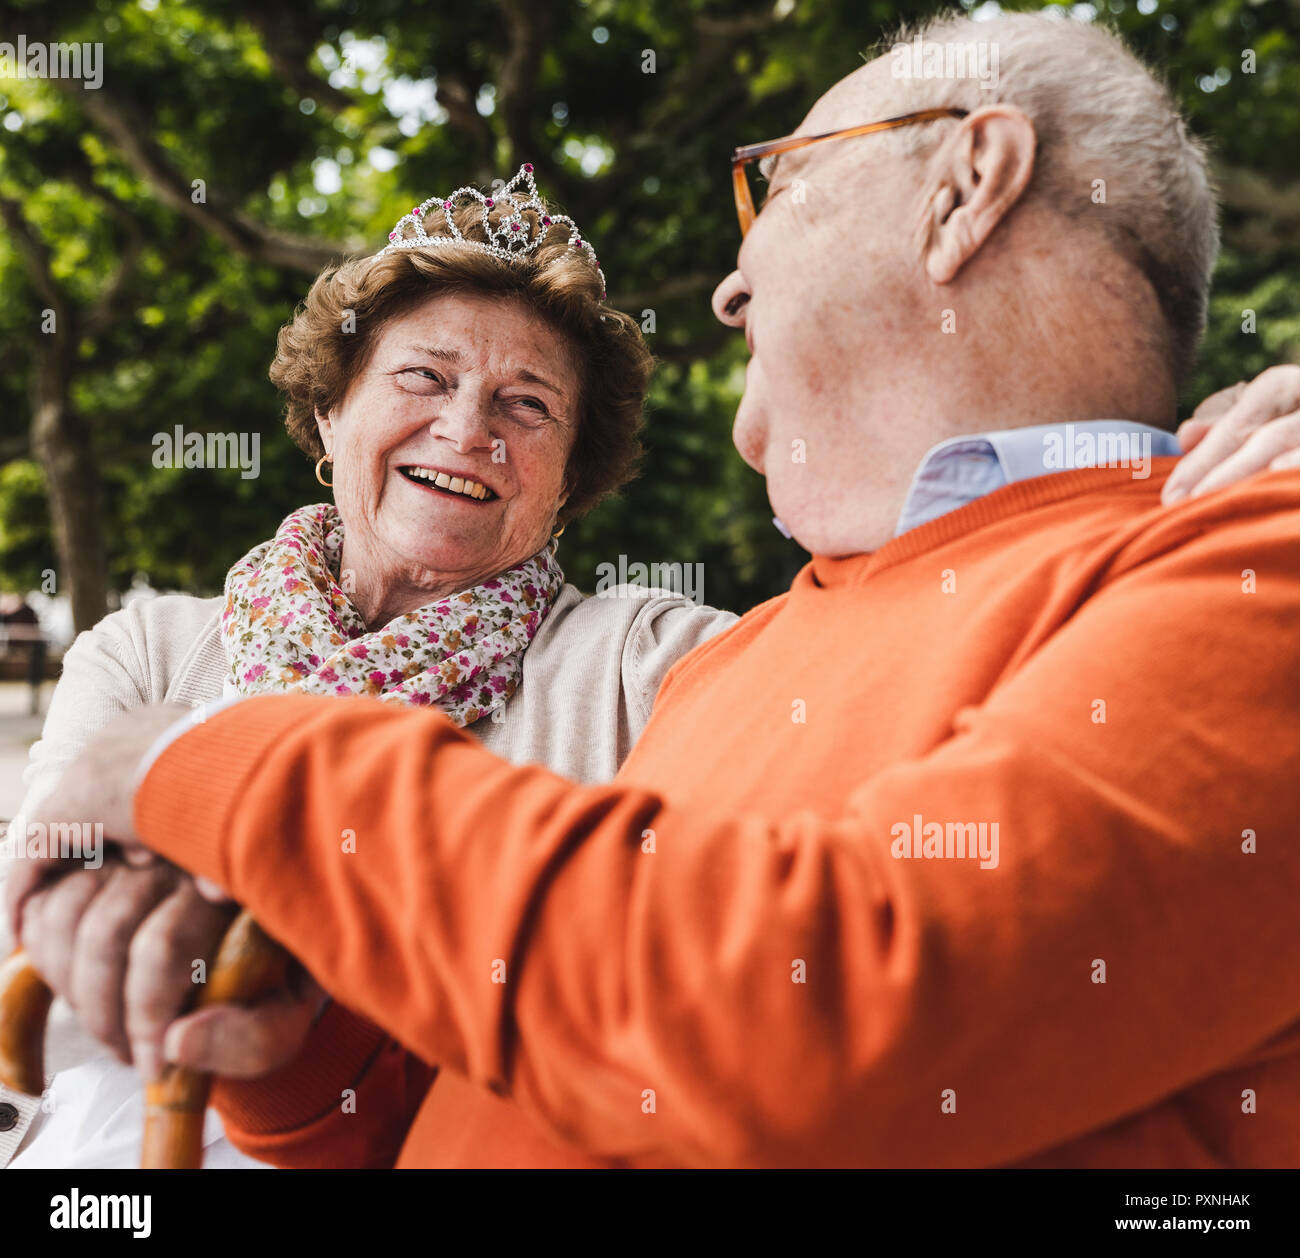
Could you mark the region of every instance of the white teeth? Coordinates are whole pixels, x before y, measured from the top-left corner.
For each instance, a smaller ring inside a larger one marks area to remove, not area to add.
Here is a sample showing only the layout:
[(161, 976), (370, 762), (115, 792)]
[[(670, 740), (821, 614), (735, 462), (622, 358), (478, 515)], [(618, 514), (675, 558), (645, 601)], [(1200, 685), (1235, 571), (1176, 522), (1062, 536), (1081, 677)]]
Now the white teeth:
[(488, 489), (480, 483), (464, 477), (455, 477), (443, 472), (436, 472), (430, 469), (412, 466), (406, 469), (409, 475), (450, 491), (479, 500), (485, 500), (489, 495)]

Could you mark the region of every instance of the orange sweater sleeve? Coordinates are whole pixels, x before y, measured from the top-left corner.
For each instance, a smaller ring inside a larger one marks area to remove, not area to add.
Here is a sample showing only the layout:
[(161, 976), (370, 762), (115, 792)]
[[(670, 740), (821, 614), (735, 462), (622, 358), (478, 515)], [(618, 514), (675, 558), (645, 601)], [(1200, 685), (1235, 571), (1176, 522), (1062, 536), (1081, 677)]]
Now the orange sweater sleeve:
[[(138, 830), (157, 851), (229, 888), (330, 990), (416, 1051), (514, 1099), (559, 1136), (601, 1156), (657, 1155), (694, 1165), (987, 1165), (1013, 1161), (1128, 1115), (1217, 1070), (1293, 1021), (1300, 1006), (1300, 944), (1293, 888), (1300, 883), (1300, 726), (1294, 709), (1300, 665), (1300, 543), (1269, 520), (1225, 521), (1110, 581), (1031, 658), (1013, 660), (983, 703), (956, 712), (952, 735), (927, 754), (870, 776), (832, 820), (802, 811), (778, 819), (748, 815), (720, 772), (715, 806), (684, 807), (631, 784), (580, 787), (537, 766), (510, 766), (436, 714), (353, 700), (270, 697), (235, 705), (174, 743), (153, 766), (135, 799)], [(999, 863), (892, 858), (894, 827), (915, 817), (1000, 822)], [(645, 737), (668, 739), (671, 703)], [(1258, 572), (1259, 593), (1243, 593), (1242, 567)], [(852, 722), (889, 715), (844, 713), (847, 746)], [(1106, 724), (1093, 721), (1097, 699), (1110, 708)]]
[(221, 1114), (225, 1134), (240, 1152), (283, 1168), (389, 1168), (395, 1163), (410, 1125), (436, 1073), (378, 1027), (334, 1001), (329, 1004), (311, 1031), (295, 1061), (254, 1081), (216, 1080), (211, 1101)]

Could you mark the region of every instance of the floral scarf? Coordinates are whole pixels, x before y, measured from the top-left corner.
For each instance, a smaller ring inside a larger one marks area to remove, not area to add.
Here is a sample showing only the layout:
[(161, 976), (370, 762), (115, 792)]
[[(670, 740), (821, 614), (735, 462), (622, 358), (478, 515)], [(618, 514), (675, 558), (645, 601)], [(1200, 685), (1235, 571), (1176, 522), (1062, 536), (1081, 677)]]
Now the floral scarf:
[(399, 616), (370, 632), (338, 580), (344, 530), (339, 513), (331, 503), (298, 508), (283, 521), (273, 539), (255, 547), (228, 572), (221, 632), (231, 668), (230, 681), (242, 695), (289, 690), (313, 694), (364, 695), (418, 705), (438, 704), (457, 725), (467, 726), (504, 706), (518, 685), (523, 655), (564, 582), (550, 546), (498, 576)]

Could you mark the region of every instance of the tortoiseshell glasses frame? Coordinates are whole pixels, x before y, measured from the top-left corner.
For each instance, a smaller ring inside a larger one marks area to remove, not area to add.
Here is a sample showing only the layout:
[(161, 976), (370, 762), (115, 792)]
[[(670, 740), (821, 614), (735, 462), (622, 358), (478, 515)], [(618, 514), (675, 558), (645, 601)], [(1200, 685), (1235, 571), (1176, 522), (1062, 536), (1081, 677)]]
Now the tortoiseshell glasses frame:
[(810, 136), (795, 136), (739, 147), (734, 150), (731, 159), (732, 177), (736, 208), (743, 238), (749, 231), (757, 214), (747, 172), (750, 163), (803, 148), (827, 140), (853, 137), (947, 117), (960, 118), (967, 116), (968, 110), (952, 107), (927, 109), (883, 120)]

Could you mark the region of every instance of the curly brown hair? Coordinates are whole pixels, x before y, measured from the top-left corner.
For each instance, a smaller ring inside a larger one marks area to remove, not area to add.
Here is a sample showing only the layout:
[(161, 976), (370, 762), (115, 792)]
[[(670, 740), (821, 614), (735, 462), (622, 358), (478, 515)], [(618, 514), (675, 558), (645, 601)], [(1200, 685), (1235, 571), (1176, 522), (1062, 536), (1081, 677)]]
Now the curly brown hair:
[[(569, 229), (556, 223), (545, 228), (531, 209), (521, 216), (530, 235), (543, 232), (542, 242), (531, 253), (507, 261), (479, 250), (454, 245), (403, 249), (325, 267), (290, 321), (280, 329), (270, 379), (287, 397), (285, 424), (290, 437), (314, 460), (325, 454), (314, 417), (318, 408), (324, 415), (342, 402), (352, 381), (366, 368), (384, 325), (436, 296), (458, 291), (515, 298), (557, 330), (574, 350), (581, 382), (577, 431), (566, 469), (567, 498), (557, 517), (562, 525), (585, 513), (633, 477), (641, 454), (642, 405), (654, 362), (635, 320), (605, 303), (601, 278), (589, 252), (569, 244)], [(455, 210), (456, 228), (469, 240), (487, 242), (480, 206), (473, 202)], [(423, 219), (428, 235), (447, 234), (444, 210), (436, 206)], [(512, 208), (501, 202), (491, 213), (494, 225)]]

